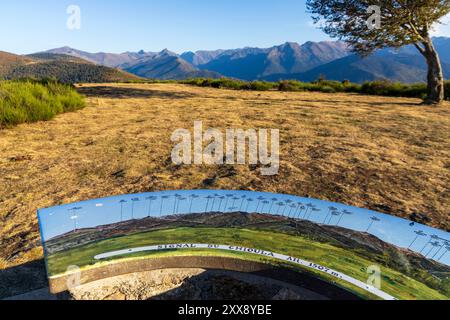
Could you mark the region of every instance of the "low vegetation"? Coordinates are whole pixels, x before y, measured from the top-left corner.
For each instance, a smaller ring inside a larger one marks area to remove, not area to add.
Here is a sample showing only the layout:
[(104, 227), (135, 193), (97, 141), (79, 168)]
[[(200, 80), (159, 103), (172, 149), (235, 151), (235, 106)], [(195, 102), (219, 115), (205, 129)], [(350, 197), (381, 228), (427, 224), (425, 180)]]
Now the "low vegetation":
[[(242, 90), (265, 91), (300, 92), (346, 93), (356, 93), (379, 96), (402, 97), (426, 99), (427, 93), (427, 86), (425, 83), (411, 84), (405, 84), (397, 82), (383, 81), (379, 81), (367, 82), (363, 84), (352, 83), (346, 80), (342, 81), (326, 80), (322, 79), (312, 82), (303, 82), (295, 80), (286, 80), (278, 82), (256, 81), (251, 82), (227, 78), (215, 79), (207, 79), (198, 78), (179, 81), (171, 80), (166, 81), (156, 80), (133, 81), (143, 83), (177, 83), (222, 89)], [(450, 80), (445, 83), (446, 89), (446, 94), (445, 99), (450, 101)]]
[[(288, 80), (277, 82), (269, 82), (261, 81), (247, 82), (238, 80), (226, 79), (195, 79), (183, 81), (183, 83), (205, 87), (224, 88), (231, 89), (264, 91), (271, 90), (301, 92), (305, 92), (344, 93), (356, 93), (380, 96), (403, 97), (419, 98), (424, 99), (427, 94), (427, 87), (425, 83), (415, 84), (405, 84), (396, 82), (382, 81), (367, 82), (361, 85), (347, 81), (319, 80), (312, 82), (302, 82), (294, 80)], [(446, 100), (450, 100), (450, 81), (446, 81)]]
[(38, 82), (27, 80), (22, 81), (6, 81), (0, 82), (0, 128), (17, 124), (51, 119), (56, 115), (61, 113), (74, 111), (83, 108), (85, 104), (83, 97), (71, 86), (58, 83), (54, 81), (42, 81)]

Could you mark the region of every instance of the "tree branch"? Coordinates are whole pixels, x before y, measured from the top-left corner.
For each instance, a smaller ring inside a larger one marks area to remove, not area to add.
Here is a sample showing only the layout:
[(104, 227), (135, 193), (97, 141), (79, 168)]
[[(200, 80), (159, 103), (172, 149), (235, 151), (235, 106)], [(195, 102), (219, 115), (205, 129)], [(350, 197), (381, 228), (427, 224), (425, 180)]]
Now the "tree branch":
[(425, 56), (426, 52), (426, 50), (420, 46), (417, 42), (414, 42), (414, 46), (418, 49), (421, 54)]

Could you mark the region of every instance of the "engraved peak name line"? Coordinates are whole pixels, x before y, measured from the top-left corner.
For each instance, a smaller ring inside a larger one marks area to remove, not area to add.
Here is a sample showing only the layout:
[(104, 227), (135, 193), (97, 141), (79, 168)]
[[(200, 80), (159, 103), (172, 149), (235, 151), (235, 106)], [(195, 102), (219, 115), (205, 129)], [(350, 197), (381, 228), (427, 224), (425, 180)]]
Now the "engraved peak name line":
[(290, 256), (285, 255), (263, 250), (243, 247), (239, 246), (208, 244), (195, 244), (184, 243), (180, 244), (171, 244), (140, 247), (116, 251), (100, 254), (95, 256), (94, 259), (99, 260), (107, 259), (115, 257), (144, 252), (151, 251), (176, 250), (191, 249), (202, 249), (221, 250), (237, 252), (243, 252), (272, 258), (295, 264), (327, 274), (356, 286), (385, 300), (397, 300), (394, 297), (377, 288), (342, 273), (320, 265), (304, 260)]

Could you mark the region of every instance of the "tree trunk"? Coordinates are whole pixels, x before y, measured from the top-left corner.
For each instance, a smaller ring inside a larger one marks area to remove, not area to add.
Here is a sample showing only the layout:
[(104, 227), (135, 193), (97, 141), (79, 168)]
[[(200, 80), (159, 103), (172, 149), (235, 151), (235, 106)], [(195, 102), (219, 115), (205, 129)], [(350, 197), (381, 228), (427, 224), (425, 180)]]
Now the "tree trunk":
[(444, 101), (445, 97), (444, 92), (444, 80), (442, 67), (439, 56), (433, 44), (431, 39), (428, 39), (423, 43), (424, 47), (424, 52), (422, 52), (426, 59), (428, 67), (428, 74), (427, 78), (428, 84), (428, 94), (427, 98), (425, 102), (429, 104), (438, 104)]

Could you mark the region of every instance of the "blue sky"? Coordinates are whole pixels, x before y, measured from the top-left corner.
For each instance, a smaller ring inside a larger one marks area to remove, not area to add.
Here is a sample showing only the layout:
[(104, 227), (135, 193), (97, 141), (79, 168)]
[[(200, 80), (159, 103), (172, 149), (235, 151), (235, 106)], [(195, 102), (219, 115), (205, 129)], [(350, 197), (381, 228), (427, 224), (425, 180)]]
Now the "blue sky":
[[(235, 48), (249, 46), (268, 47), (288, 41), (303, 42), (310, 40), (323, 40), (328, 38), (321, 31), (311, 26), (311, 18), (305, 11), (305, 2), (297, 0), (274, 1), (270, 0), (231, 0), (223, 1), (197, 0), (136, 0), (132, 1), (108, 0), (73, 0), (69, 1), (53, 0), (30, 1), (2, 1), (0, 13), (0, 36), (2, 40), (1, 50), (24, 54), (66, 45), (91, 52), (103, 51), (112, 52), (135, 51), (142, 49), (149, 51), (159, 51), (166, 48), (176, 52), (203, 49)], [(66, 11), (68, 6), (74, 4), (81, 8), (81, 30), (69, 31), (66, 26), (68, 15)]]
[[(0, 12), (0, 37), (2, 41), (0, 50), (23, 54), (49, 49), (66, 45), (91, 52), (103, 51), (112, 52), (135, 51), (142, 49), (149, 51), (159, 51), (167, 47), (176, 52), (203, 49), (235, 48), (249, 46), (268, 47), (288, 41), (300, 42), (324, 40), (328, 37), (311, 25), (311, 18), (305, 11), (305, 0), (232, 0), (222, 1), (200, 0), (134, 0), (129, 1), (115, 0), (39, 0), (2, 1)], [(81, 10), (81, 30), (69, 31), (65, 25), (68, 17), (66, 10), (69, 5), (78, 5)]]
[[(159, 51), (166, 48), (179, 53), (189, 50), (193, 51), (201, 49), (237, 48), (249, 46), (268, 47), (289, 41), (302, 43), (309, 40), (313, 41), (328, 40), (327, 36), (315, 27), (305, 7), (305, 0), (232, 0), (222, 1), (200, 0), (133, 0), (129, 1), (115, 0), (18, 0), (14, 1), (2, 1), (0, 12), (0, 36), (2, 40), (0, 50), (21, 54), (31, 53), (67, 45), (82, 50), (93, 52), (103, 51), (117, 53), (127, 51)], [(81, 29), (70, 31), (66, 25), (68, 17), (67, 11), (68, 5), (78, 5), (81, 10)], [(450, 35), (450, 26), (439, 26), (438, 35)]]

